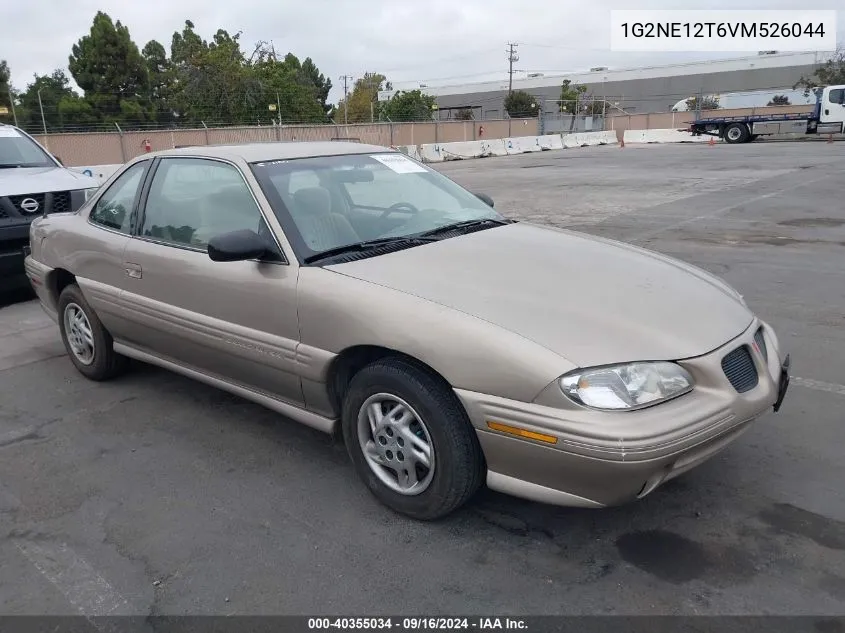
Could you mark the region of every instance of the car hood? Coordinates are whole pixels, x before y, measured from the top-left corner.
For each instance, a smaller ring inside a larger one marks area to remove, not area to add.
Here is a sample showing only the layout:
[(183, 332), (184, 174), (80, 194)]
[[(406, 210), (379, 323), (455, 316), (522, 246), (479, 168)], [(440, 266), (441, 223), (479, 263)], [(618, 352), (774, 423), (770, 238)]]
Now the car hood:
[(417, 296), (477, 317), (530, 339), (581, 367), (639, 360), (678, 360), (708, 353), (743, 332), (755, 318), (734, 290), (714, 276), (688, 264), (630, 245), (573, 232), (518, 222), (372, 258), (326, 267), (335, 272)]
[(24, 168), (0, 168), (0, 196), (29, 194), (94, 188), (98, 187), (98, 182), (94, 179), (85, 175), (60, 167), (28, 167)]

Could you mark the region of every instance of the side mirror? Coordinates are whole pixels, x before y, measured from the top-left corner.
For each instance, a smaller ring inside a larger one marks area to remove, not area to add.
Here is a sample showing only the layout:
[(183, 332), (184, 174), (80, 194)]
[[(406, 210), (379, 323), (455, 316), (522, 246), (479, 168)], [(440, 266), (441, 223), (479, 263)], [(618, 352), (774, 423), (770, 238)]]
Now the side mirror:
[(492, 198), (486, 194), (482, 193), (475, 193), (476, 197), (486, 204), (491, 207), (494, 207), (494, 202)]
[(221, 262), (242, 261), (261, 258), (267, 254), (270, 249), (267, 242), (254, 231), (247, 229), (225, 233), (214, 237), (207, 244), (207, 251), (211, 260)]

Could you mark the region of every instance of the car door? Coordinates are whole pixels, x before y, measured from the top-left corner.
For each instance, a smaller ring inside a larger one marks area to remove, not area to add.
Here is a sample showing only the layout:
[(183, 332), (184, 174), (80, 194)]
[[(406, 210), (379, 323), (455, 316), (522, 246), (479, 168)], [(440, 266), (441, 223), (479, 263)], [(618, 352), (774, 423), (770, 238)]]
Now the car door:
[(845, 88), (839, 87), (828, 87), (823, 92), (822, 107), (822, 111), (820, 119), (822, 123), (841, 123), (845, 122)]
[[(135, 328), (130, 344), (160, 357), (300, 406), (304, 400), (296, 362), (298, 327), (296, 299), (296, 267), (290, 264), (267, 224), (254, 194), (236, 164), (217, 159), (186, 157), (163, 157), (158, 161), (143, 199), (140, 222), (124, 253), (124, 264), (132, 278), (123, 300), (134, 307)], [(207, 243), (215, 235), (248, 228), (265, 236), (275, 252), (263, 261), (214, 262), (207, 255)]]
[(145, 160), (130, 165), (100, 193), (87, 214), (87, 222), (81, 217), (79, 231), (62, 236), (68, 268), (74, 272), (78, 283), (87, 300), (113, 338), (119, 341), (125, 336), (130, 325), (125, 305), (120, 302), (119, 295), (125, 288), (127, 278), (124, 263), (124, 251), (130, 239), (132, 226), (137, 213), (143, 183), (153, 160)]

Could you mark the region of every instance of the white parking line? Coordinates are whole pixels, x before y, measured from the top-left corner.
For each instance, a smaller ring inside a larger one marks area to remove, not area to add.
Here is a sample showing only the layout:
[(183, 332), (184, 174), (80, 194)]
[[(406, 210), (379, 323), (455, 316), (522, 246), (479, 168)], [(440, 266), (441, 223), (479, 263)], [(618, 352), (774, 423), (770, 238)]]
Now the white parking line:
[(133, 611), (128, 601), (113, 587), (85, 560), (64, 544), (51, 544), (20, 540), (15, 543), (17, 547), (39, 572), (59, 590), (71, 604), (97, 628), (102, 631), (112, 631), (113, 621), (99, 621), (92, 618), (99, 616), (133, 615)]
[(838, 395), (845, 396), (845, 385), (836, 384), (793, 376), (791, 378), (791, 382), (799, 386), (820, 391), (828, 392)]

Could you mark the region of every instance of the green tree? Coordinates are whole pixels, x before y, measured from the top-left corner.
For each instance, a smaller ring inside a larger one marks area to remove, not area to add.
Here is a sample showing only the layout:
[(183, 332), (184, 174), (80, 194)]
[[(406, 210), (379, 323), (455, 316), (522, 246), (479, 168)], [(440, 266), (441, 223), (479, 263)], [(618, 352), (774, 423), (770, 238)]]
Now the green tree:
[(606, 113), (606, 108), (604, 102), (600, 99), (596, 99), (590, 96), (583, 100), (581, 111), (585, 116), (601, 116)]
[(514, 90), (504, 99), (504, 107), (511, 118), (525, 118), (537, 116), (539, 106), (535, 97), (529, 93), (521, 90)]
[(697, 97), (691, 97), (685, 101), (688, 111), (709, 110), (715, 110), (721, 108), (718, 96), (702, 96), (700, 107), (699, 106)]
[(187, 20), (182, 33), (174, 33), (171, 46), (171, 60), (175, 65), (177, 76), (175, 93), (172, 98), (175, 114), (183, 122), (198, 124), (202, 121), (213, 124), (261, 123), (269, 121), (261, 83), (249, 72), (240, 43), (240, 32), (233, 35), (220, 28), (208, 43), (194, 32), (193, 22)]
[(573, 114), (578, 114), (582, 108), (584, 96), (587, 90), (586, 86), (579, 84), (573, 84), (571, 80), (566, 79), (562, 82), (559, 100), (559, 111), (564, 113)]
[(148, 79), (148, 100), (150, 104), (152, 118), (158, 122), (166, 123), (173, 120), (174, 108), (173, 98), (175, 94), (176, 70), (172, 62), (167, 56), (164, 46), (156, 40), (152, 40), (144, 46), (141, 52), (146, 68)]
[(381, 104), (381, 114), (392, 122), (409, 121), (431, 121), (436, 107), (436, 101), (434, 96), (423, 94), (419, 89), (411, 91), (398, 91), (388, 100)]
[(474, 113), (472, 108), (466, 107), (455, 111), (455, 119), (460, 120), (474, 120)]
[(803, 86), (805, 97), (809, 96), (811, 92), (818, 88), (833, 85), (840, 85), (845, 84), (845, 45), (839, 45), (833, 55), (823, 64), (809, 77), (803, 77), (793, 86), (793, 90)]
[(348, 95), (346, 100), (341, 99), (337, 105), (336, 114), (340, 118), (335, 121), (344, 121), (344, 115), (349, 123), (370, 122), (371, 118), (378, 121), (381, 104), (378, 101), (378, 91), (383, 90), (386, 79), (384, 75), (373, 72), (366, 72), (363, 77), (356, 80), (351, 91)]
[(787, 95), (774, 95), (767, 105), (770, 106), (785, 106), (790, 105), (790, 101)]
[(69, 79), (60, 68), (49, 75), (35, 75), (34, 80), (19, 97), (20, 106), (17, 110), (19, 124), (29, 131), (40, 132), (45, 125), (50, 130), (58, 130), (80, 125), (89, 124), (96, 121), (96, 116), (89, 104), (72, 90)]
[[(261, 106), (265, 113), (270, 104), (277, 105), (278, 109), (271, 117), (280, 123), (322, 123), (327, 121), (323, 94), (327, 82), (310, 59), (306, 59), (306, 63), (301, 63), (296, 55), (289, 53), (280, 61), (272, 49), (265, 46), (258, 46), (257, 56), (250, 65), (253, 80), (258, 81), (263, 99)], [(315, 84), (314, 73), (319, 84)], [(319, 77), (323, 77), (322, 84)]]
[(307, 57), (302, 63), (301, 71), (303, 76), (315, 87), (317, 98), (326, 116), (333, 106), (327, 103), (328, 97), (332, 87), (332, 82), (321, 73), (311, 58)]
[(148, 74), (144, 60), (136, 44), (132, 41), (128, 28), (119, 21), (115, 22), (104, 12), (98, 10), (88, 35), (83, 36), (73, 47), (69, 60), (69, 70), (95, 111), (106, 121), (117, 120), (129, 122), (139, 122), (148, 118)]
[(7, 115), (0, 114), (0, 120), (5, 119), (12, 120), (11, 109), (11, 100), (10, 96), (12, 93), (11, 78), (11, 74), (6, 60), (0, 60), (0, 108), (6, 107), (10, 111)]

